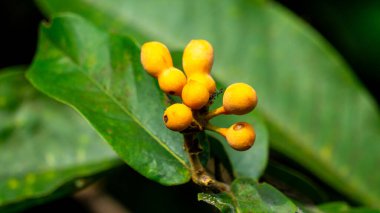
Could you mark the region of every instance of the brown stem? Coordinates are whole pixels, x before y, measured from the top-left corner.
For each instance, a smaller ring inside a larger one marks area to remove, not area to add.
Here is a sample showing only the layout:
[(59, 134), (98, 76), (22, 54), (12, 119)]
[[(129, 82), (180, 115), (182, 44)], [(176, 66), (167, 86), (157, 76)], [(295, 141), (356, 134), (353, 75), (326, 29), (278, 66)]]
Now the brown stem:
[(208, 188), (212, 190), (213, 191), (221, 192), (225, 191), (229, 191), (230, 187), (226, 184), (218, 181), (216, 180), (208, 174), (201, 163), (200, 159), (199, 158), (199, 154), (202, 150), (202, 147), (200, 145), (198, 140), (196, 139), (194, 134), (186, 134), (184, 135), (185, 139), (185, 148), (189, 155), (189, 156), (191, 167), (192, 178), (193, 182), (197, 184)]

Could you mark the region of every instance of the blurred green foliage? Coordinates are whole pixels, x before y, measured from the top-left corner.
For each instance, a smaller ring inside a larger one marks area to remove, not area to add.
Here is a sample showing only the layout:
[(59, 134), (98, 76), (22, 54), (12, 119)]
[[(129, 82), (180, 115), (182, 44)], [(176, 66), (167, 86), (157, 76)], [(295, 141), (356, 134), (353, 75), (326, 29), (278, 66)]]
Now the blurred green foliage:
[[(49, 18), (60, 12), (75, 12), (88, 20), (66, 18), (76, 15), (65, 15), (59, 24), (41, 26), (39, 50), (28, 75), (36, 86), (44, 92), (78, 109), (113, 147), (127, 163), (146, 177), (170, 185), (188, 181), (187, 160), (180, 145), (170, 141), (159, 123), (160, 115), (154, 117), (155, 113), (143, 114), (139, 97), (140, 91), (144, 91), (142, 96), (156, 97), (157, 87), (153, 86), (146, 90), (138, 83), (142, 78), (145, 83), (154, 81), (143, 76), (138, 60), (138, 45), (124, 36), (130, 36), (139, 43), (153, 39), (165, 42), (179, 54), (188, 40), (195, 38), (206, 38), (214, 45), (216, 53), (214, 73), (220, 87), (236, 81), (244, 81), (253, 85), (260, 95), (258, 112), (241, 118), (255, 123), (259, 130), (259, 144), (254, 151), (241, 154), (222, 146), (211, 147), (211, 160), (221, 161), (230, 173), (236, 177), (259, 178), (267, 162), (267, 142), (269, 138), (271, 147), (283, 155), (283, 165), (269, 163), (263, 179), (272, 183), (295, 200), (305, 194), (306, 198), (294, 202), (306, 212), (378, 212), (367, 208), (353, 208), (348, 204), (361, 204), (379, 208), (380, 187), (380, 172), (377, 172), (380, 132), (378, 105), (368, 93), (366, 87), (379, 99), (380, 37), (380, 2), (371, 0), (339, 2), (333, 1), (302, 2), (287, 0), (280, 1), (313, 25), (338, 49), (339, 54), (313, 29), (286, 9), (272, 1), (171, 1), (135, 1), (131, 0), (103, 1), (52, 1), (38, 0), (38, 5)], [(48, 168), (48, 173), (60, 172), (59, 178), (50, 182), (38, 176), (35, 187), (18, 187), (21, 183), (31, 181), (30, 174), (43, 174), (47, 169), (38, 169), (32, 160), (24, 164), (10, 160), (9, 143), (13, 148), (12, 153), (25, 157), (32, 156), (64, 156), (74, 161), (66, 147), (58, 148), (62, 137), (44, 138), (33, 128), (22, 126), (12, 129), (12, 121), (23, 116), (34, 121), (42, 119), (47, 127), (50, 120), (56, 120), (61, 128), (46, 128), (57, 136), (70, 134), (80, 128), (65, 124), (71, 120), (64, 112), (59, 119), (43, 116), (63, 107), (59, 103), (49, 104), (49, 98), (36, 99), (41, 106), (36, 112), (31, 94), (38, 94), (25, 81), (21, 85), (14, 83), (7, 73), (0, 84), (0, 118), (0, 152), (7, 153), (0, 156), (0, 163), (13, 165), (13, 170), (0, 170), (0, 204), (13, 204), (3, 211), (9, 211), (22, 200), (24, 208), (35, 203), (45, 202), (75, 190), (75, 180), (84, 176), (91, 176), (116, 165), (118, 161), (113, 154), (94, 165), (89, 161), (70, 165)], [(244, 212), (254, 208), (264, 208), (266, 202), (255, 197), (252, 189), (247, 195), (243, 190), (235, 190), (234, 194), (243, 193), (241, 200), (249, 200), (247, 205), (243, 205), (236, 196), (202, 194), (209, 203), (216, 201), (225, 202)], [(176, 158), (184, 162), (182, 170), (175, 166), (178, 162), (162, 158), (166, 150)], [(226, 125), (236, 121), (236, 117), (216, 118), (215, 123)], [(313, 205), (320, 202), (331, 202), (330, 190), (345, 202)], [(30, 140), (23, 137), (15, 142), (10, 139), (24, 131), (31, 135)], [(129, 87), (132, 95), (124, 97), (117, 89)], [(146, 133), (159, 142), (153, 150), (151, 140), (141, 136)], [(73, 139), (71, 148), (74, 153), (81, 150), (74, 145), (81, 145)], [(150, 150), (149, 159), (140, 156), (142, 150)], [(7, 107), (1, 106), (2, 96), (9, 98)], [(92, 153), (102, 152), (94, 146), (85, 150)], [(267, 211), (276, 211), (272, 198)], [(134, 144), (137, 137), (146, 143), (142, 146)], [(292, 202), (278, 191), (280, 197), (292, 206)], [(135, 72), (132, 76), (122, 76), (122, 71)], [(112, 101), (99, 98), (111, 94)], [(97, 86), (91, 87), (92, 83), (104, 88), (95, 93)], [(214, 143), (223, 142), (223, 138), (211, 139)], [(344, 57), (354, 70), (350, 69), (340, 56)], [(16, 184), (20, 191), (8, 190)], [(153, 107), (152, 103), (146, 100), (141, 103)], [(120, 105), (129, 106), (116, 113)], [(358, 75), (362, 82), (357, 81), (352, 70)], [(161, 101), (160, 109), (148, 111), (156, 112), (164, 109)], [(28, 148), (32, 142), (37, 145), (35, 149)], [(117, 130), (117, 134), (109, 133), (110, 129)], [(49, 141), (49, 146), (38, 146)], [(158, 121), (153, 123), (145, 122), (151, 119)], [(270, 128), (268, 133), (262, 121)], [(124, 146), (126, 142), (130, 143), (129, 149)], [(171, 192), (165, 191), (169, 198)], [(168, 162), (160, 165), (156, 162)]]

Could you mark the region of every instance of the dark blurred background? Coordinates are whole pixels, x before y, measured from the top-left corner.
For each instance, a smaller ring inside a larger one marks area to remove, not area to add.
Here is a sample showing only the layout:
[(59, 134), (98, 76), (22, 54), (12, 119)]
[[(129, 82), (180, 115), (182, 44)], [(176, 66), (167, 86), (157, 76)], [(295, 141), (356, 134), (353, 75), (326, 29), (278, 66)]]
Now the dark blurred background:
[(39, 22), (44, 19), (44, 18), (32, 0), (0, 0), (0, 25), (1, 29), (0, 34), (0, 49), (1, 53), (0, 64), (0, 68), (16, 65), (24, 64), (26, 65), (31, 63), (36, 48)]

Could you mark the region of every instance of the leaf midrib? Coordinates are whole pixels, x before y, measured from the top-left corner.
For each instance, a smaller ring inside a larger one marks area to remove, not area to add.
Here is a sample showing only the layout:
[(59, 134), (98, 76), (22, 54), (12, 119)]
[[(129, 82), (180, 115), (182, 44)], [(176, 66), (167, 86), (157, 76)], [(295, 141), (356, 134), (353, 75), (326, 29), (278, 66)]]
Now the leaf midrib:
[[(286, 135), (292, 141), (294, 141), (292, 144), (297, 147), (305, 153), (307, 153), (321, 165), (322, 165), (329, 171), (331, 171), (330, 174), (334, 174), (337, 180), (343, 180), (347, 181), (347, 178), (343, 177), (339, 171), (336, 175), (336, 170), (328, 164), (325, 163), (323, 159), (322, 159), (315, 153), (310, 149), (303, 145), (304, 143), (294, 142), (296, 141), (304, 141), (303, 137), (296, 136), (298, 135), (289, 134), (289, 132), (284, 133), (284, 131), (279, 131), (281, 135)], [(277, 129), (281, 122), (274, 123), (276, 119), (272, 119), (273, 116), (268, 116), (268, 113), (262, 110), (260, 114), (262, 114), (265, 118), (270, 123)], [(324, 50), (326, 47), (326, 43), (318, 44), (318, 42), (315, 42), (315, 39), (311, 39), (309, 35), (301, 32), (297, 27), (297, 31), (298, 31), (306, 36), (315, 43), (319, 46), (324, 46), (322, 49)], [(352, 183), (351, 177), (349, 183), (351, 189), (356, 189), (352, 191), (358, 192), (362, 191), (356, 187), (352, 187), (356, 185)], [(182, 42), (177, 38), (172, 37), (171, 41), (174, 43), (179, 45)], [(338, 63), (337, 54), (331, 54), (333, 59), (334, 63)], [(129, 25), (132, 23), (140, 23), (132, 17), (128, 16), (132, 21), (125, 25)], [(270, 28), (266, 28), (265, 34), (267, 34), (266, 38), (270, 38), (270, 31), (269, 33)], [(367, 197), (367, 199), (374, 196), (370, 196), (365, 192), (360, 193), (363, 197)], [(155, 34), (159, 33), (163, 38), (168, 38), (168, 34), (163, 34), (159, 32), (154, 32)], [(272, 56), (271, 49), (272, 48), (268, 48), (267, 54)], [(139, 28), (135, 28), (143, 34), (147, 33)], [(118, 21), (125, 24), (124, 19), (120, 20), (118, 16), (117, 17)], [(266, 40), (268, 47), (272, 43), (268, 40)], [(268, 63), (268, 67), (272, 67), (271, 63)], [(275, 4), (276, 8), (280, 5)], [(269, 2), (273, 5), (273, 2)], [(271, 20), (266, 20), (269, 21)], [(338, 181), (333, 181), (336, 182)]]
[[(46, 36), (52, 45), (61, 52), (62, 52), (64, 57), (68, 59), (71, 63), (77, 67), (81, 74), (85, 76), (91, 82), (101, 91), (112, 101), (124, 112), (137, 124), (155, 141), (161, 146), (170, 154), (182, 164), (186, 169), (190, 170), (189, 166), (184, 161), (156, 136), (154, 135), (146, 129), (144, 125), (126, 108), (120, 103), (119, 103), (115, 97), (107, 92), (98, 82), (85, 72), (85, 71), (71, 56), (66, 53), (66, 51), (61, 48), (52, 41), (49, 37), (50, 36)], [(109, 44), (109, 35), (110, 37), (109, 33), (106, 38), (106, 39), (102, 40), (108, 44)], [(73, 104), (68, 104), (70, 105), (75, 108), (76, 108)], [(109, 45), (106, 46), (109, 48)], [(130, 60), (131, 64), (133, 63)], [(92, 126), (92, 122), (88, 122), (91, 123)]]
[[(289, 137), (290, 141), (293, 141), (293, 145), (297, 147), (297, 146), (301, 146), (301, 150), (306, 150), (305, 154), (306, 153), (312, 154), (313, 158), (316, 158), (318, 163), (323, 162), (323, 158), (319, 158), (321, 157), (315, 153), (314, 153), (312, 149), (302, 148), (303, 144), (299, 143), (305, 140), (304, 135), (298, 136), (300, 135), (292, 134), (288, 134), (290, 133), (283, 130), (279, 131), (281, 135), (285, 135), (285, 136)], [(266, 119), (267, 120), (272, 121), (277, 119), (271, 119), (271, 117), (266, 115), (271, 114), (268, 110), (266, 114), (264, 109), (261, 113)], [(337, 177), (338, 180), (343, 180), (347, 181), (347, 179), (340, 174), (335, 174), (335, 169), (334, 172), (333, 174)], [(277, 123), (272, 123), (272, 126), (280, 130), (282, 129), (277, 128), (284, 122), (279, 122)], [(331, 168), (326, 164), (319, 164), (322, 165), (330, 171), (332, 167)], [(179, 44), (178, 43), (178, 38), (173, 38), (172, 41), (177, 41), (173, 43)], [(135, 23), (136, 19), (132, 19), (131, 23)], [(326, 44), (322, 44), (320, 45), (325, 47), (321, 49), (325, 49)], [(333, 54), (333, 58), (335, 59), (337, 54)], [(164, 34), (166, 35), (162, 37), (167, 37), (168, 35)], [(125, 24), (124, 20), (121, 22)], [(353, 186), (357, 186), (355, 183)], [(349, 180), (352, 182), (352, 179)], [(141, 31), (140, 29), (137, 31)], [(363, 193), (361, 194), (365, 194), (367, 193)], [(350, 185), (352, 185), (351, 182)], [(129, 22), (128, 25), (130, 24)]]

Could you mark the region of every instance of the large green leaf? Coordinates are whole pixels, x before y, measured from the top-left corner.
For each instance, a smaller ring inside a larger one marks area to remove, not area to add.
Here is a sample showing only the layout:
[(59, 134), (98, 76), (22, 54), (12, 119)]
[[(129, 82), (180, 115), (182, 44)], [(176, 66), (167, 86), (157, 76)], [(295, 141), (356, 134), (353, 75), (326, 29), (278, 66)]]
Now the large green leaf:
[(187, 156), (183, 149), (183, 139), (181, 134), (168, 130), (163, 123), (162, 117), (165, 107), (165, 96), (158, 88), (154, 78), (150, 76), (142, 69), (139, 58), (140, 52), (138, 46), (126, 36), (110, 35), (97, 29), (88, 22), (78, 16), (70, 14), (66, 14), (53, 19), (51, 24), (41, 26), (38, 52), (27, 74), (33, 85), (45, 93), (72, 106), (82, 113), (122, 158), (132, 167), (145, 176), (160, 183), (169, 185), (183, 183), (189, 180), (190, 176), (187, 161)]
[(262, 212), (271, 213), (277, 212), (281, 213), (296, 212), (298, 211), (298, 207), (290, 200), (287, 197), (270, 185), (265, 183), (260, 184), (251, 179), (243, 178), (241, 179), (237, 179), (232, 183), (231, 188), (231, 192), (227, 193), (213, 194), (200, 193), (198, 196), (198, 199), (206, 202), (218, 208), (222, 212), (237, 212), (241, 213), (246, 212)]
[(289, 12), (274, 2), (266, 1), (223, 0), (218, 2), (211, 0), (177, 1), (173, 0), (152, 0), (148, 1), (128, 0), (95, 0), (91, 1), (79, 0), (60, 1), (56, 0), (39, 0), (41, 7), (50, 14), (60, 11), (73, 11), (81, 14), (100, 26), (109, 30), (132, 34), (142, 41), (144, 36), (149, 39), (159, 40), (176, 49), (183, 48), (190, 39), (197, 38), (207, 39), (214, 45), (216, 53), (213, 74), (224, 84), (240, 81), (248, 82), (256, 88), (259, 98), (259, 105), (257, 109), (267, 122), (270, 132), (273, 147), (303, 164), (330, 184), (347, 195), (363, 203), (380, 208), (380, 173), (377, 168), (380, 161), (380, 122), (378, 110), (373, 100), (368, 93), (356, 80), (346, 65), (331, 47), (315, 32)]
[(67, 183), (75, 183), (79, 189), (87, 182), (83, 177), (89, 176), (117, 165), (120, 163), (115, 153), (83, 119), (71, 109), (38, 93), (25, 79), (24, 73), (13, 68), (1, 73), (0, 78), (0, 194), (0, 206), (8, 205), (29, 199), (47, 196), (59, 187)]

